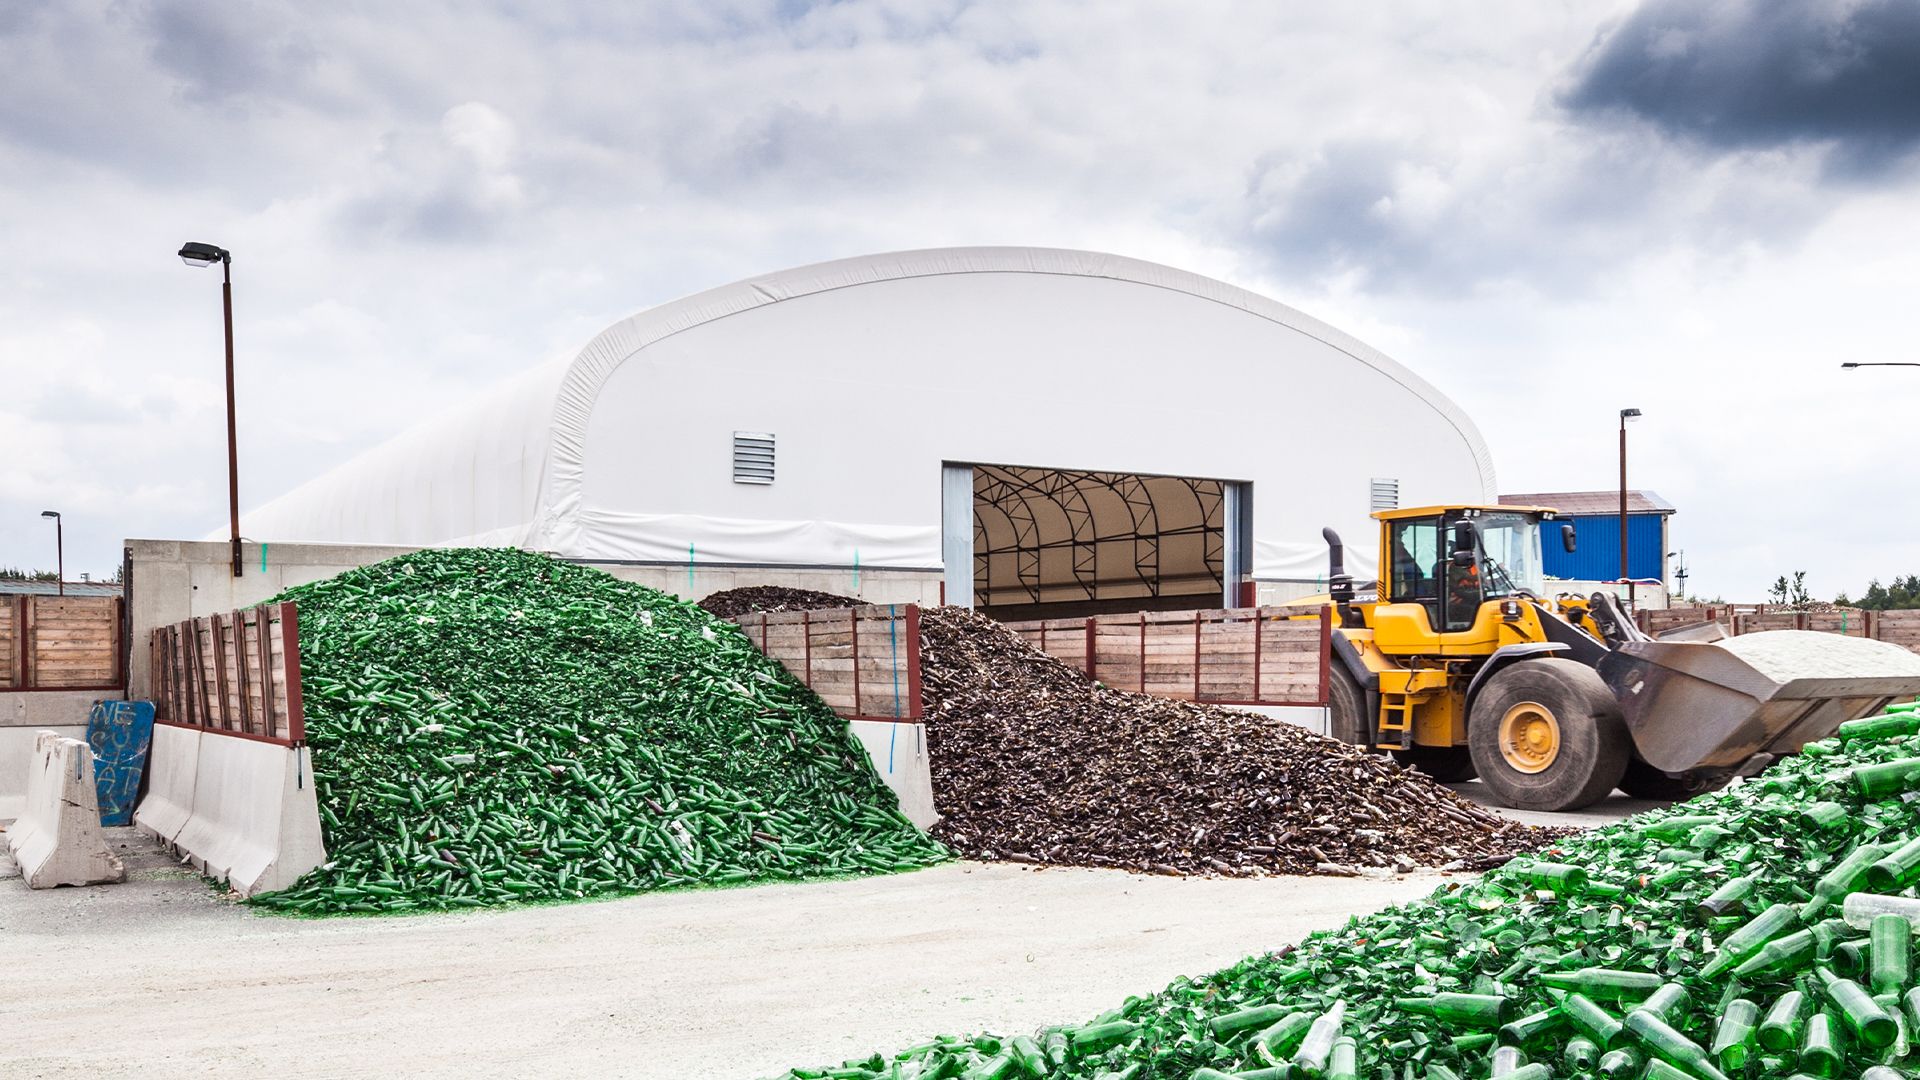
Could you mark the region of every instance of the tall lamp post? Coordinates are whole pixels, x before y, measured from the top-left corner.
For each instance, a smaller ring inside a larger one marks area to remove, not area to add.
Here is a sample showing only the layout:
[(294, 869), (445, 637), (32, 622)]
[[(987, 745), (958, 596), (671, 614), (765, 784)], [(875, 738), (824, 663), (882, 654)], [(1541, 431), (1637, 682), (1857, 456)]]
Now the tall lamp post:
[(52, 510), (42, 511), (41, 517), (53, 519), (56, 528), (57, 578), (57, 591), (59, 596), (64, 596), (64, 563), (63, 540), (63, 521), (60, 513)]
[(1884, 367), (1895, 366), (1920, 367), (1920, 362), (1842, 362), (1840, 368), (1848, 370), (1864, 367)]
[(188, 241), (177, 254), (188, 266), (205, 267), (218, 262), (223, 268), (222, 294), (225, 338), (225, 360), (232, 574), (236, 578), (241, 577), (243, 564), (238, 509), (237, 453), (237, 428), (235, 398), (230, 262), (230, 252), (213, 245)]
[(1629, 609), (1633, 608), (1636, 598), (1634, 586), (1629, 576), (1628, 543), (1627, 441), (1627, 423), (1642, 416), (1641, 411), (1636, 408), (1620, 409), (1619, 448), (1619, 576), (1627, 591)]

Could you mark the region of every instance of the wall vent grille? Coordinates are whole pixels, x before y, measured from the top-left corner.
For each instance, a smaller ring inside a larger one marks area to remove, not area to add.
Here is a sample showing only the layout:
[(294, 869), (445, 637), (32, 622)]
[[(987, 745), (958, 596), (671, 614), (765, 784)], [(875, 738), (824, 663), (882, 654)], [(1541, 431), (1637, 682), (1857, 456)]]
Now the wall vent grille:
[(773, 484), (775, 477), (775, 436), (769, 433), (735, 431), (733, 435), (733, 479), (735, 483), (758, 484)]

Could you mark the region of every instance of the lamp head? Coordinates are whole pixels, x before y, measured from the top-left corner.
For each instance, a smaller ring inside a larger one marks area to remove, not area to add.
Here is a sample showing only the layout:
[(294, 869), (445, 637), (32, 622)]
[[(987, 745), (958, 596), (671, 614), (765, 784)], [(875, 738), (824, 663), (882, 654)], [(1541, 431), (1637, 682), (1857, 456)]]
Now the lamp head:
[(1620, 416), (1623, 423), (1640, 418), (1642, 414), (1640, 409), (1635, 408), (1620, 409)]
[(1839, 366), (1843, 369), (1856, 369), (1861, 365), (1857, 362), (1842, 362)]
[(59, 512), (48, 510), (41, 512), (41, 517), (46, 518), (57, 519), (61, 516)]
[(178, 254), (185, 264), (191, 266), (202, 267), (230, 261), (230, 253), (226, 250), (210, 244), (195, 242), (187, 242), (180, 250)]

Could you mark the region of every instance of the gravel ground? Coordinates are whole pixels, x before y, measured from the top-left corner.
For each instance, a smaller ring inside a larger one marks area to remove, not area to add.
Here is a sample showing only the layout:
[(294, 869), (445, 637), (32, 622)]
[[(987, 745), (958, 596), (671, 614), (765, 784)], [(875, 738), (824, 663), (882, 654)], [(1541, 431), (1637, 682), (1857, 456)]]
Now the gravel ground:
[(8, 965), (0, 990), (0, 1077), (94, 1079), (119, 1076), (692, 1077), (751, 1079), (960, 1029), (1020, 1030), (1095, 1014), (1130, 993), (1156, 990), (1177, 974), (1207, 972), (1364, 912), (1426, 894), (1447, 878), (1429, 874), (1360, 878), (1173, 879), (1106, 871), (960, 863), (904, 875), (714, 892), (667, 893), (596, 903), (467, 914), (303, 921), (264, 916), (227, 903), (126, 830), (111, 830), (132, 871), (129, 884), (33, 893), (0, 869), (0, 951)]

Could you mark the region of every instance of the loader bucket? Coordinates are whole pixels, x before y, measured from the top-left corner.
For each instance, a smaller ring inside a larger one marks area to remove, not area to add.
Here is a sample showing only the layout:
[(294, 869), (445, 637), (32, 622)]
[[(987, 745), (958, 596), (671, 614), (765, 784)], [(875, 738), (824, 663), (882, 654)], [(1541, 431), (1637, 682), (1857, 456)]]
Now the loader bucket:
[(1890, 702), (1920, 695), (1920, 656), (1889, 643), (1807, 631), (1786, 630), (1745, 635), (1718, 642), (1642, 641), (1627, 643), (1601, 660), (1597, 669), (1617, 699), (1639, 756), (1653, 767), (1668, 773), (1735, 770), (1757, 754), (1785, 755), (1832, 733), (1843, 721), (1877, 714)]

